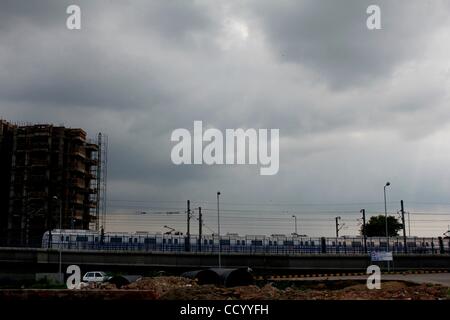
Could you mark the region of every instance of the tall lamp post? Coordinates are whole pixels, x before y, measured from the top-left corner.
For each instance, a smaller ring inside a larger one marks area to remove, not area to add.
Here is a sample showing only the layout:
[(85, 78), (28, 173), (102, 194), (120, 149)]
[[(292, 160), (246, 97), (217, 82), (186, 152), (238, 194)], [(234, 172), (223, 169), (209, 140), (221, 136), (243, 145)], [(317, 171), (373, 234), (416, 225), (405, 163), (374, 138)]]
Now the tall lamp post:
[(360, 212), (361, 214), (362, 212), (362, 217), (363, 221), (362, 230), (364, 242), (364, 252), (367, 253), (367, 243), (366, 226), (365, 213), (365, 209), (361, 209)]
[(59, 202), (59, 229), (60, 233), (59, 244), (59, 278), (61, 283), (63, 282), (62, 275), (62, 248), (61, 250), (62, 244), (61, 238), (62, 236), (62, 201), (56, 196), (54, 196), (53, 199)]
[[(387, 247), (386, 251), (389, 251), (389, 241), (388, 224), (387, 210), (386, 195), (386, 187), (390, 186), (390, 182), (386, 182), (385, 186), (384, 187), (384, 197), (385, 215), (385, 223), (386, 233)], [(388, 259), (387, 264), (388, 271), (390, 271), (390, 263)]]
[(386, 182), (385, 186), (384, 187), (384, 198), (385, 216), (385, 232), (387, 243), (387, 251), (389, 251), (389, 242), (388, 225), (387, 209), (386, 194), (386, 187), (390, 186), (390, 182)]
[(218, 258), (219, 268), (221, 268), (221, 249), (220, 232), (220, 221), (219, 204), (219, 197), (221, 193), (219, 192), (217, 192), (217, 206), (218, 224)]
[(294, 215), (291, 216), (294, 218), (295, 222), (295, 235), (298, 235), (297, 228), (297, 217)]

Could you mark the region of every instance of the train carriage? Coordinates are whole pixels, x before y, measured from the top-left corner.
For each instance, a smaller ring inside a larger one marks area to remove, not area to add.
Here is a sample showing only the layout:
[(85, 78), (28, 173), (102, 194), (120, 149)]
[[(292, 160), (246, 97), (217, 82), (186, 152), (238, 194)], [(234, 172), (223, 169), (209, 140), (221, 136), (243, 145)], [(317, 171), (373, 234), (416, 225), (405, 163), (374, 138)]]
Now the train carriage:
[[(220, 248), (222, 252), (230, 252), (256, 254), (318, 254), (322, 253), (337, 254), (364, 254), (367, 249), (367, 254), (373, 251), (391, 251), (395, 254), (401, 254), (405, 253), (412, 254), (431, 254), (450, 253), (450, 239), (438, 237), (431, 238), (411, 237), (406, 237), (406, 247), (404, 237), (391, 237), (388, 244), (387, 239), (383, 237), (368, 237), (365, 242), (363, 236), (345, 236), (337, 238), (310, 237), (295, 235), (273, 234), (269, 236), (259, 235), (240, 235), (233, 233), (228, 233), (220, 238)], [(129, 233), (123, 232), (113, 232), (103, 233), (87, 230), (61, 230), (57, 229), (43, 233), (42, 242), (42, 248), (60, 248), (70, 250), (114, 250), (131, 251), (182, 252), (186, 251), (197, 252), (217, 252), (219, 248), (219, 238), (215, 235), (203, 235), (200, 240), (197, 235), (191, 235), (189, 245), (185, 235), (142, 232)]]

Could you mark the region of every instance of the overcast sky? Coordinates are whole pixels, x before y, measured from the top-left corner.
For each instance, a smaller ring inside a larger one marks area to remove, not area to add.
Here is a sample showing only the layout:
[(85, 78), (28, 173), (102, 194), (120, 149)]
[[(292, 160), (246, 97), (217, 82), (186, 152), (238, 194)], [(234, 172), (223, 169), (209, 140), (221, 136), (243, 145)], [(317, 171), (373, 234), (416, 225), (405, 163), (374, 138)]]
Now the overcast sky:
[[(216, 191), (221, 191), (223, 231), (253, 234), (289, 233), (294, 231), (292, 214), (297, 214), (300, 234), (334, 236), (334, 217), (339, 215), (348, 227), (340, 234), (356, 234), (360, 208), (366, 208), (369, 216), (384, 212), (383, 187), (388, 180), (388, 211), (396, 215), (402, 198), (411, 214), (411, 234), (440, 237), (450, 223), (450, 1), (361, 1), (306, 0), (302, 1), (237, 0), (233, 1), (50, 1), (0, 0), (0, 117), (13, 122), (41, 122), (84, 128), (93, 139), (99, 131), (109, 135), (108, 196), (109, 230), (137, 230), (162, 231), (165, 224), (184, 230), (185, 215), (137, 214), (141, 211), (184, 211), (186, 199), (192, 199), (192, 207), (203, 206), (209, 233), (216, 230)], [(202, 120), (205, 126), (217, 128), (275, 128), (280, 130), (280, 169), (276, 176), (260, 176), (259, 166), (249, 165), (174, 165), (170, 159), (172, 130), (179, 128), (193, 129), (193, 120)], [(382, 30), (368, 30), (366, 9), (372, 3), (381, 7)], [(81, 30), (68, 30), (66, 9), (71, 3), (81, 6)]]

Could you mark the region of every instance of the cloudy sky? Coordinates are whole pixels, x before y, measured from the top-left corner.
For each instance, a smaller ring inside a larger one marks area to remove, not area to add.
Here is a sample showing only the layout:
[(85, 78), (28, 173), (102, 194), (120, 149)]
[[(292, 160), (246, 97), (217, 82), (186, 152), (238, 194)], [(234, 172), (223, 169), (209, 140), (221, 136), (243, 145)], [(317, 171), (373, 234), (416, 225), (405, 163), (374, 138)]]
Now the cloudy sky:
[[(108, 187), (108, 230), (137, 230), (162, 231), (165, 224), (184, 231), (185, 214), (169, 215), (155, 212), (176, 211), (184, 212), (187, 198), (192, 201), (192, 207), (203, 206), (207, 233), (216, 230), (216, 191), (221, 191), (222, 231), (252, 234), (290, 233), (294, 231), (294, 214), (298, 219), (299, 234), (334, 236), (334, 217), (341, 216), (346, 226), (340, 234), (357, 234), (359, 209), (366, 208), (369, 216), (384, 212), (383, 187), (388, 180), (388, 211), (396, 215), (401, 198), (411, 214), (411, 235), (440, 236), (450, 223), (450, 13), (449, 1), (362, 1), (303, 0), (159, 1), (50, 1), (0, 0), (0, 117), (13, 122), (51, 123), (84, 128), (93, 139), (101, 131), (109, 136)], [(179, 128), (193, 129), (193, 120), (202, 120), (205, 126), (222, 130), (229, 128), (276, 128), (280, 130), (280, 169), (276, 176), (261, 176), (256, 165), (174, 165), (170, 159), (172, 130)], [(66, 9), (71, 3), (81, 6), (81, 30), (68, 30)], [(381, 7), (381, 30), (368, 30), (366, 9), (372, 3)]]

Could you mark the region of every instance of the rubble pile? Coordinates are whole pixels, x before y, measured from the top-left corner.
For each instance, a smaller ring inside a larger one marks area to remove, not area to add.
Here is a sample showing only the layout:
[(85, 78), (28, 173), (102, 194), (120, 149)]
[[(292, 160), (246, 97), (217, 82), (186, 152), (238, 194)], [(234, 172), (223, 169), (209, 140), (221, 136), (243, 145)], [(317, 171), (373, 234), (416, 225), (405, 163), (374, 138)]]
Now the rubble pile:
[(80, 289), (83, 290), (113, 290), (117, 289), (116, 285), (111, 283), (106, 282), (104, 283), (97, 283), (91, 282), (93, 283), (82, 283), (82, 285), (80, 285)]
[(381, 290), (368, 290), (365, 284), (357, 284), (351, 283), (346, 287), (335, 289), (328, 288), (324, 285), (316, 285), (309, 288), (291, 286), (284, 289), (278, 289), (271, 282), (261, 287), (254, 285), (228, 288), (211, 285), (199, 285), (193, 280), (180, 277), (155, 277), (153, 278), (143, 278), (120, 289), (116, 289), (114, 285), (108, 284), (92, 285), (85, 288), (85, 290), (111, 290), (135, 292), (139, 292), (155, 299), (168, 300), (392, 300), (415, 300), (448, 299), (448, 288), (440, 285), (427, 284), (419, 285), (396, 281), (383, 282)]
[(127, 290), (146, 290), (151, 291), (159, 297), (171, 290), (178, 290), (185, 289), (190, 290), (194, 286), (198, 286), (194, 280), (188, 279), (183, 277), (163, 276), (164, 277), (142, 278), (137, 281), (130, 284), (122, 287), (122, 289)]
[(365, 284), (354, 285), (338, 290), (306, 290), (302, 291), (298, 290), (294, 290), (291, 288), (287, 288), (284, 293), (283, 299), (334, 300), (425, 300), (448, 299), (447, 292), (448, 288), (438, 285), (423, 284), (421, 285), (407, 285), (406, 283), (394, 281), (382, 283), (382, 288), (379, 290), (368, 290)]

